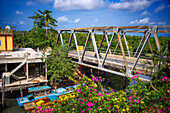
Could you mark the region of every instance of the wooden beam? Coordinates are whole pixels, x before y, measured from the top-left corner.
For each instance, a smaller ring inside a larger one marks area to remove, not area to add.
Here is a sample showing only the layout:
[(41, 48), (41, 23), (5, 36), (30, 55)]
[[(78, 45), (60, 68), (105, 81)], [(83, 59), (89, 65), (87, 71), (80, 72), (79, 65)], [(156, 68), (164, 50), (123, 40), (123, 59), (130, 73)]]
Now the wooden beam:
[(170, 30), (159, 30), (156, 32), (161, 33), (170, 33)]
[(29, 78), (29, 72), (28, 65), (28, 61), (26, 64), (26, 71), (27, 81)]
[(149, 39), (148, 38), (148, 42), (150, 49), (151, 53), (153, 54), (153, 52), (151, 44)]
[(154, 35), (156, 43), (158, 50), (162, 49), (161, 48), (161, 47), (157, 33), (154, 33)]
[(120, 45), (120, 46), (122, 53), (125, 65), (126, 69), (126, 72), (129, 70), (126, 58), (123, 46), (121, 39), (121, 37), (119, 33), (119, 31), (117, 34)]

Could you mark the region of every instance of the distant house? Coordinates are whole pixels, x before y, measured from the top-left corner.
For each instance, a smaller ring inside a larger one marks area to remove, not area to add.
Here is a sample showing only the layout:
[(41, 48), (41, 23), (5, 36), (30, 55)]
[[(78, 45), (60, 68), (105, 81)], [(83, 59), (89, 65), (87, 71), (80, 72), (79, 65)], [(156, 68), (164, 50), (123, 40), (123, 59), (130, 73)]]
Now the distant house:
[(0, 51), (12, 51), (13, 49), (13, 31), (12, 30), (8, 31), (4, 30), (1, 30), (0, 33)]

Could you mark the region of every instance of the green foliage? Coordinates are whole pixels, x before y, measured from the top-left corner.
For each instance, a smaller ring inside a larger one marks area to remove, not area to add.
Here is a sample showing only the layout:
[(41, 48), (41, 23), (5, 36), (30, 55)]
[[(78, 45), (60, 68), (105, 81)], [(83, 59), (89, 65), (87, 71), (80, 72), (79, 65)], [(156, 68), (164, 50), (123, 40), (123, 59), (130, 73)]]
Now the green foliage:
[[(135, 112), (142, 112), (146, 113), (155, 112), (168, 112), (169, 110), (169, 103), (170, 93), (169, 88), (170, 82), (170, 78), (165, 77), (161, 77), (160, 79), (152, 81), (153, 82), (155, 86), (154, 87), (158, 90), (154, 90), (151, 85), (147, 84), (142, 81), (139, 80), (137, 76), (134, 78), (129, 78), (129, 79), (133, 85), (129, 86), (127, 89), (114, 92), (111, 88), (108, 92), (110, 93), (101, 92), (102, 87), (101, 84), (101, 79), (103, 82), (103, 78), (94, 77), (93, 75), (92, 80), (85, 76), (85, 77), (82, 78), (82, 80), (77, 89), (74, 90), (78, 92), (76, 92), (79, 96), (76, 98), (68, 98), (65, 100), (61, 100), (55, 103), (54, 103), (52, 107), (48, 106), (43, 106), (41, 107), (45, 109), (51, 107), (49, 108), (55, 109), (56, 112), (73, 112), (75, 113), (80, 112), (84, 113), (85, 112), (93, 113), (94, 112), (116, 112), (114, 113), (121, 112), (126, 112), (130, 113)], [(135, 85), (133, 84), (134, 80), (139, 82)], [(82, 84), (86, 81), (86, 85)], [(157, 82), (156, 84), (154, 83)]]
[(48, 10), (41, 11), (38, 9), (37, 11), (40, 13), (34, 12), (33, 16), (27, 18), (35, 19), (34, 20), (34, 26), (39, 27), (37, 28), (50, 27), (56, 27), (57, 25), (56, 26), (57, 21), (53, 18), (51, 18), (53, 17), (49, 14), (53, 12), (52, 11), (48, 11)]
[(46, 61), (48, 65), (48, 74), (51, 75), (52, 75), (51, 78), (51, 80), (60, 79), (58, 78), (65, 77), (75, 77), (74, 73), (72, 72), (76, 72), (75, 71), (78, 67), (78, 65), (72, 62), (73, 61), (69, 58), (68, 57), (68, 50), (66, 45), (61, 46), (55, 47), (54, 47), (51, 52), (50, 56), (46, 59)]
[[(58, 101), (52, 105), (51, 109), (55, 109), (56, 112), (73, 112), (75, 113), (80, 112), (82, 113), (87, 112), (91, 113), (96, 112), (112, 112), (116, 113), (121, 112), (121, 113), (126, 112), (130, 113), (139, 112), (149, 113), (156, 112), (160, 113), (162, 112), (166, 112), (168, 113), (170, 110), (169, 104), (170, 94), (170, 88), (169, 90), (170, 82), (169, 73), (164, 73), (165, 70), (165, 72), (170, 69), (168, 68), (159, 62), (160, 63), (155, 63), (161, 68), (153, 67), (157, 69), (155, 69), (155, 74), (153, 75), (157, 75), (159, 74), (161, 75), (155, 77), (157, 78), (152, 80), (148, 83), (146, 83), (138, 79), (140, 72), (139, 70), (139, 74), (136, 70), (136, 75), (132, 77), (127, 77), (131, 83), (130, 84), (132, 85), (128, 86), (125, 90), (122, 90), (115, 92), (111, 89), (110, 89), (106, 92), (104, 92), (103, 87), (101, 83), (102, 82), (104, 81), (104, 78), (92, 76), (92, 79), (87, 78), (89, 77), (84, 76), (77, 89), (75, 89), (75, 93), (77, 93), (79, 97), (75, 98), (67, 98), (66, 100), (62, 100), (58, 99)], [(44, 109), (51, 107), (47, 105), (46, 105), (41, 107)], [(160, 55), (158, 62), (159, 61), (163, 61), (162, 59), (162, 55)], [(165, 63), (170, 62), (166, 60), (165, 61), (161, 63)], [(135, 80), (139, 84), (133, 84)], [(84, 84), (85, 82), (86, 80), (86, 84)]]
[(169, 51), (165, 51), (165, 55), (163, 52), (164, 48), (163, 48), (159, 51), (157, 51), (158, 56), (151, 55), (150, 58), (151, 56), (151, 61), (148, 61), (143, 64), (144, 65), (143, 68), (145, 68), (144, 74), (146, 75), (147, 71), (148, 72), (150, 76), (158, 77), (164, 75), (170, 75), (170, 70), (169, 61), (170, 63), (169, 55), (170, 55)]
[(14, 30), (13, 33), (13, 35), (14, 39), (13, 37), (14, 46), (18, 46), (21, 47), (19, 46), (26, 47), (30, 44), (28, 44), (29, 40), (27, 36), (25, 36), (29, 33), (26, 31), (18, 31)]

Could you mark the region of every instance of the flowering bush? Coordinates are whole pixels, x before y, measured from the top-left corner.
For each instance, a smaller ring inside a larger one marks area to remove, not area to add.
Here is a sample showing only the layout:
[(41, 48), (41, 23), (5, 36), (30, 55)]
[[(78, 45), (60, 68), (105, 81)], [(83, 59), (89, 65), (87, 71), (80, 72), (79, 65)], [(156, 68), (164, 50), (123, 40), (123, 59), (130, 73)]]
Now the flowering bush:
[[(110, 93), (105, 93), (101, 84), (104, 80), (104, 78), (98, 77), (94, 77), (93, 75), (92, 79), (90, 79), (86, 76), (82, 78), (82, 80), (77, 89), (75, 89), (76, 92), (79, 96), (76, 98), (69, 98), (66, 100), (61, 100), (60, 103), (56, 103), (51, 107), (56, 110), (51, 112), (77, 112), (84, 113), (91, 112), (89, 113), (96, 112), (154, 112), (158, 113), (165, 112), (169, 112), (170, 110), (169, 104), (170, 100), (170, 88), (169, 90), (170, 82), (170, 78), (166, 77), (160, 77), (159, 79), (152, 81), (152, 84), (146, 83), (143, 82), (138, 79), (138, 76), (134, 76), (128, 79), (133, 83), (133, 80), (138, 81), (138, 84), (129, 86), (128, 87), (127, 89), (114, 92), (111, 88), (108, 92)], [(86, 81), (85, 80), (87, 81), (85, 85), (82, 84)], [(43, 107), (49, 108), (49, 106), (45, 106)]]

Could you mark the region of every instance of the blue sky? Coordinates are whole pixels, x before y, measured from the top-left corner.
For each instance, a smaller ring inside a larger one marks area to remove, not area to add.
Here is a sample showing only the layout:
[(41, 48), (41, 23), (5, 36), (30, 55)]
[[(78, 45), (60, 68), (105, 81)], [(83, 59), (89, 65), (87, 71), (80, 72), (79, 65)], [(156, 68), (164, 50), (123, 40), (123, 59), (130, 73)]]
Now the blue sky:
[(37, 9), (43, 10), (47, 9), (53, 11), (50, 15), (58, 21), (56, 29), (69, 28), (87, 27), (100, 26), (115, 26), (138, 25), (170, 25), (170, 0), (0, 0), (0, 10), (1, 8), (0, 17), (0, 24), (3, 28), (7, 25), (16, 26), (15, 30), (30, 30), (33, 26), (33, 20), (27, 18), (33, 15), (34, 12), (37, 12)]

